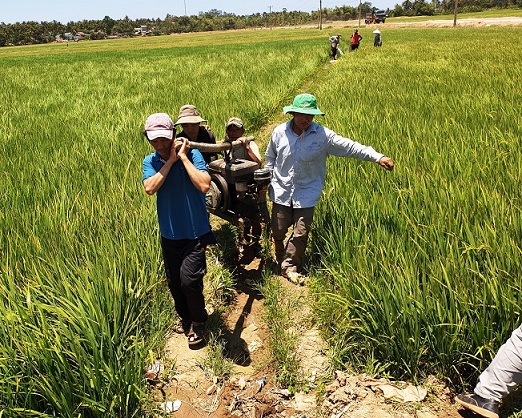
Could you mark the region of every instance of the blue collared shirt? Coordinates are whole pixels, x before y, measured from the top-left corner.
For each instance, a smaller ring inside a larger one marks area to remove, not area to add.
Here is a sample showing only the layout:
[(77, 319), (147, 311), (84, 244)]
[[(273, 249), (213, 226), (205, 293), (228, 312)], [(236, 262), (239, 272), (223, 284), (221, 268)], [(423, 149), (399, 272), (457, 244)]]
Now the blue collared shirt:
[(296, 208), (310, 208), (316, 205), (321, 195), (326, 176), (326, 162), (328, 155), (343, 157), (350, 157), (367, 161), (378, 162), (384, 155), (377, 152), (371, 147), (363, 145), (348, 138), (343, 137), (315, 122), (301, 135), (297, 135), (292, 129), (292, 120), (275, 127), (265, 154), (266, 166), (271, 172), (271, 183), (269, 189), (269, 196), (274, 203)]

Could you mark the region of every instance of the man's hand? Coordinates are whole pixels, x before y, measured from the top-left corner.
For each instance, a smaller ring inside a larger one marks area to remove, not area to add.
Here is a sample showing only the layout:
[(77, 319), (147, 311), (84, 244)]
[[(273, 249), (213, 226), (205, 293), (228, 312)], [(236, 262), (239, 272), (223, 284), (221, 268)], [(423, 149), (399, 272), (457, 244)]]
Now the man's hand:
[(180, 138), (175, 141), (174, 145), (177, 150), (178, 157), (181, 158), (186, 157), (188, 152), (190, 148), (189, 140), (186, 138)]
[(249, 150), (250, 148), (249, 142), (246, 137), (241, 137), (237, 139), (242, 143), (246, 150)]
[(179, 145), (177, 145), (178, 140), (174, 140), (172, 143), (170, 150), (170, 155), (168, 160), (173, 163), (177, 161), (179, 157), (178, 154)]
[(394, 167), (394, 163), (392, 159), (388, 157), (384, 156), (378, 161), (378, 164), (385, 169), (389, 171), (392, 171)]
[(188, 152), (190, 148), (190, 144), (188, 139), (186, 138), (180, 138), (180, 147), (178, 151), (178, 155), (181, 156), (187, 156), (187, 152)]

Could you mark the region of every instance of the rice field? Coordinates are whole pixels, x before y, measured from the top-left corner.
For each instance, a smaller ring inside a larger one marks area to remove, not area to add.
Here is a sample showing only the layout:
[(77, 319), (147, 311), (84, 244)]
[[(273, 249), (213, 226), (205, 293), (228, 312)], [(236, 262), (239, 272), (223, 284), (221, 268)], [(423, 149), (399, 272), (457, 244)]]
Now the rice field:
[[(317, 213), (311, 245), (317, 310), (339, 365), (368, 365), (370, 358), (383, 372), (417, 379), (435, 371), (458, 385), (470, 381), (519, 322), (522, 221), (520, 188), (521, 158), (521, 28), (391, 29), (383, 32), (384, 48), (371, 48), (371, 31), (362, 29), (363, 41), (360, 51), (346, 55), (335, 65), (328, 64), (328, 30), (293, 29), (181, 35), (1, 49), (0, 103), (1, 170), (0, 207), (0, 406), (2, 416), (126, 417), (145, 416), (143, 368), (150, 353), (159, 348), (174, 314), (163, 280), (154, 200), (144, 195), (141, 184), (141, 161), (150, 150), (140, 131), (149, 113), (168, 112), (174, 119), (181, 104), (195, 103), (219, 138), (223, 138), (225, 121), (232, 115), (241, 117), (263, 148), (269, 138), (263, 126), (283, 119), (281, 111), (299, 91), (315, 93), (326, 116), (318, 120), (341, 134), (370, 145), (395, 159), (397, 168), (390, 174), (371, 164), (342, 159), (330, 159), (328, 182)], [(346, 39), (352, 28), (340, 30)]]
[(348, 361), (367, 368), (369, 359), (376, 361), (380, 370), (396, 377), (423, 377), (430, 373), (442, 376), (455, 386), (473, 383), (477, 373), (487, 365), (501, 344), (520, 323), (522, 254), (521, 180), (522, 94), (518, 86), (522, 71), (516, 63), (520, 56), (507, 54), (504, 48), (506, 35), (520, 45), (519, 28), (508, 34), (502, 28), (489, 28), (482, 31), (477, 29), (443, 30), (439, 29), (402, 33), (402, 41), (355, 57), (353, 67), (347, 72), (339, 66), (334, 69), (333, 78), (339, 81), (335, 86), (323, 85), (317, 95), (328, 105), (326, 124), (395, 158), (396, 170), (390, 174), (368, 164), (338, 159), (330, 159), (329, 178), (316, 220), (314, 245), (323, 274), (317, 289), (320, 310), (331, 334), (330, 340), (337, 349), (336, 359), (342, 364)]

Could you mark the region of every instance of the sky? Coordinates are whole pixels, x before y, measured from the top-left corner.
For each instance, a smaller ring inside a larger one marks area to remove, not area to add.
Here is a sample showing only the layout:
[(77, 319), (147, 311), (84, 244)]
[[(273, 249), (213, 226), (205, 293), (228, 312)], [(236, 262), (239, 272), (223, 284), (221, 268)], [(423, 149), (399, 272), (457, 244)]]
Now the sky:
[[(238, 15), (282, 11), (285, 7), (288, 11), (297, 10), (308, 12), (319, 9), (319, 0), (197, 0), (74, 0), (1, 0), (0, 15), (0, 23), (13, 23), (27, 21), (34, 21), (38, 22), (55, 20), (64, 24), (71, 21), (92, 20), (102, 20), (106, 15), (115, 20), (122, 19), (127, 16), (131, 19), (143, 18), (164, 19), (167, 14), (177, 16), (194, 15), (214, 9)], [(331, 8), (344, 5), (357, 7), (360, 0), (322, 0), (322, 8)], [(403, 1), (385, 0), (367, 0), (375, 7), (381, 9), (392, 8)]]

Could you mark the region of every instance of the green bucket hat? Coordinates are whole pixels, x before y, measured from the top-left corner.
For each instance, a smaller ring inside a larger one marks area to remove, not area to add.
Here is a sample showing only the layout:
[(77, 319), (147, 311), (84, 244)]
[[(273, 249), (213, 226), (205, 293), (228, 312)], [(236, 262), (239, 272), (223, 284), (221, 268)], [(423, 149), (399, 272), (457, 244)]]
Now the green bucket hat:
[(315, 97), (310, 94), (304, 93), (296, 96), (293, 101), (292, 105), (283, 107), (284, 114), (293, 112), (298, 113), (313, 115), (326, 115), (317, 106), (317, 102)]

